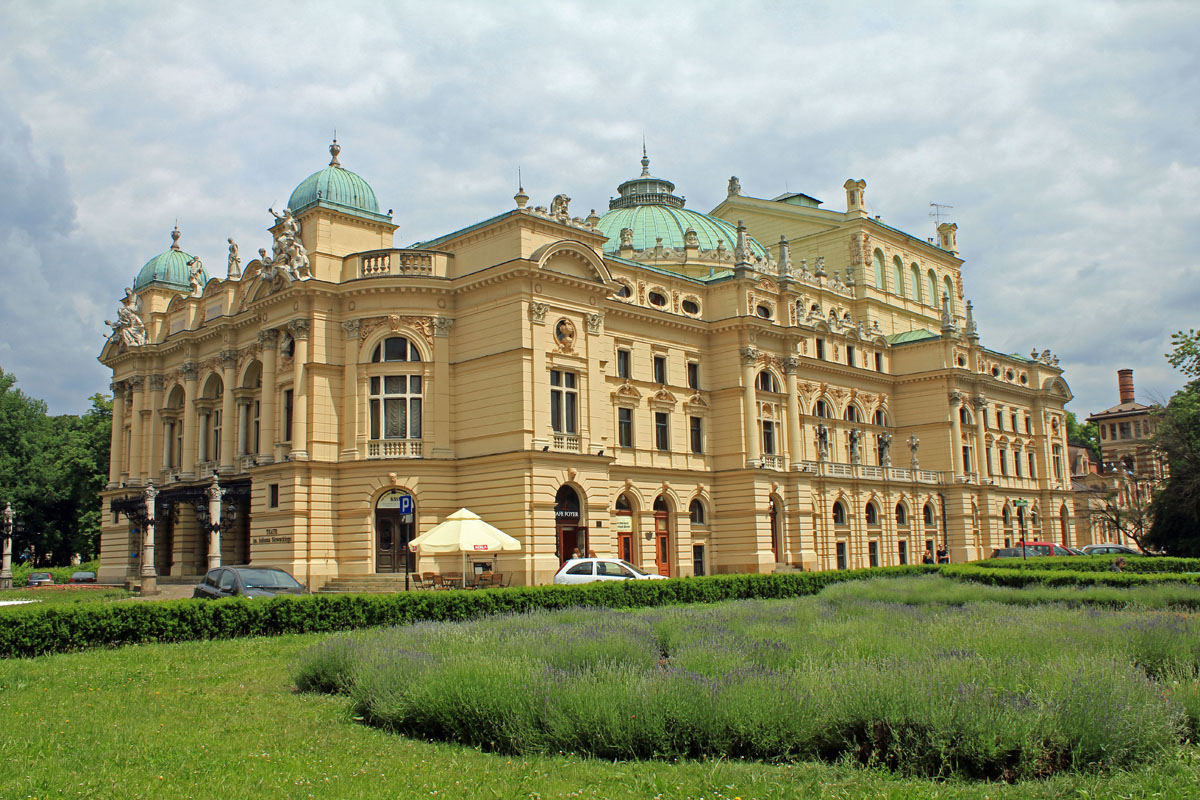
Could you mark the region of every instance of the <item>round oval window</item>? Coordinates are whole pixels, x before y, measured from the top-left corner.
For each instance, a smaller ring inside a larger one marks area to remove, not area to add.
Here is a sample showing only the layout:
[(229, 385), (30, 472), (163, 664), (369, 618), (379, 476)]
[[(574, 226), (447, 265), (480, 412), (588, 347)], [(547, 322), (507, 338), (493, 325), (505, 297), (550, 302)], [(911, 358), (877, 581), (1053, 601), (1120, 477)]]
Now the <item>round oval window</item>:
[(656, 306), (665, 306), (667, 301), (665, 296), (663, 294), (656, 292), (652, 292), (647, 296), (650, 303)]
[(699, 314), (700, 308), (696, 302), (691, 300), (682, 300), (682, 307), (685, 312), (689, 314)]
[(772, 315), (771, 310), (768, 306), (762, 305), (757, 305), (756, 312), (759, 317), (767, 319), (770, 319)]
[(621, 284), (619, 289), (617, 292), (617, 296), (623, 298), (627, 298), (632, 295), (632, 291), (631, 287), (625, 284)]

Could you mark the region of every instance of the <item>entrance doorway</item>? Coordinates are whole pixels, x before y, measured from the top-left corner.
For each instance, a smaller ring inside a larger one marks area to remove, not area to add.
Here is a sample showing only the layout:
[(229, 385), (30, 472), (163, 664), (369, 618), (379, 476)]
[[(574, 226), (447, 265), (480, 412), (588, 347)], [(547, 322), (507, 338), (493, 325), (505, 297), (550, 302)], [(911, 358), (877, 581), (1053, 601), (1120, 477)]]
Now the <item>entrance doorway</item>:
[(617, 553), (619, 558), (636, 565), (634, 545), (635, 536), (632, 505), (627, 495), (622, 494), (617, 499), (615, 506), (615, 516), (614, 527), (617, 534)]
[(560, 561), (560, 566), (572, 558), (583, 557), (589, 553), (587, 528), (581, 525), (581, 504), (579, 496), (573, 488), (564, 484), (557, 492), (555, 500), (556, 552)]
[(416, 572), (416, 556), (408, 546), (414, 535), (414, 505), (412, 496), (399, 490), (394, 490), (382, 496), (376, 504), (375, 517), (375, 561), (376, 573)]
[(665, 498), (661, 495), (655, 499), (653, 506), (654, 519), (655, 563), (658, 574), (670, 577), (671, 573), (671, 514)]

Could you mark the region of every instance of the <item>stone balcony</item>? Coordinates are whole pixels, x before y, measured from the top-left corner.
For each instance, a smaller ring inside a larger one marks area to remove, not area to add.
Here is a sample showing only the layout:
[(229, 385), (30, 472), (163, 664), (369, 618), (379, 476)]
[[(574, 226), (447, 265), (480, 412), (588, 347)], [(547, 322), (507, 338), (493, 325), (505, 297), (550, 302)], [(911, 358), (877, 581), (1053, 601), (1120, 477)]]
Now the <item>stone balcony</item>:
[(359, 253), (348, 257), (349, 267), (349, 274), (362, 278), (400, 276), (425, 277), (444, 277), (447, 273), (447, 264), (452, 255), (433, 251), (402, 249), (387, 249)]
[(414, 459), (423, 457), (423, 441), (418, 439), (385, 439), (383, 440), (373, 440), (367, 443), (367, 459)]

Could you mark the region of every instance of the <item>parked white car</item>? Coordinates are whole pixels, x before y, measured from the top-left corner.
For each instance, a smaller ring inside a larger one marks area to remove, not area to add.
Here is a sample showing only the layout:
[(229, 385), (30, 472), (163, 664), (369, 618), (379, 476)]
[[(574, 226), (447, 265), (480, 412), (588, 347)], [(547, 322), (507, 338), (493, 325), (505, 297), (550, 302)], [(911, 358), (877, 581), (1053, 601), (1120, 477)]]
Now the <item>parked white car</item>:
[(600, 581), (627, 580), (632, 579), (643, 580), (666, 579), (667, 576), (647, 572), (624, 560), (612, 558), (579, 558), (568, 560), (554, 576), (553, 584), (577, 584)]

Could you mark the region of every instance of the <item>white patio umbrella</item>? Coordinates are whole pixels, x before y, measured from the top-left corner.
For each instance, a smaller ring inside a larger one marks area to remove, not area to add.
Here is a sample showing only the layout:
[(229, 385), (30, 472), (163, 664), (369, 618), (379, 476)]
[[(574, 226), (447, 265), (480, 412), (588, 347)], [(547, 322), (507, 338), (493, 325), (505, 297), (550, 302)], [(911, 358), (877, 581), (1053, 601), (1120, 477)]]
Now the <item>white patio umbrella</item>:
[(462, 507), (425, 533), (410, 541), (410, 547), (416, 552), (423, 554), (444, 554), (458, 552), (462, 554), (463, 566), (463, 584), (465, 588), (465, 561), (467, 553), (510, 551), (522, 550), (521, 542), (481, 519), (478, 515)]

